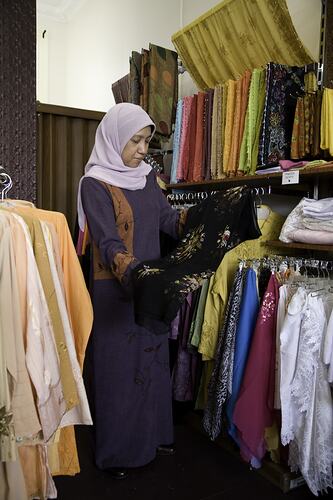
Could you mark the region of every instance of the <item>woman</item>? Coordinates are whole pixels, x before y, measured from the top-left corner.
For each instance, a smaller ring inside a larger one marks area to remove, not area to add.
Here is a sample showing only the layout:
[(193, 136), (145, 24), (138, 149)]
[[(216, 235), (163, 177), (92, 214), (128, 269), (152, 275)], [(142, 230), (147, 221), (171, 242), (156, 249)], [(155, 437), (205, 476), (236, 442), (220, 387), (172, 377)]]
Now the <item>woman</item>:
[(97, 465), (100, 469), (109, 470), (114, 478), (123, 478), (127, 476), (126, 468), (142, 466), (153, 460), (157, 452), (172, 453), (173, 433), (172, 408), (168, 345), (167, 336), (157, 335), (135, 324), (129, 277), (132, 269), (141, 261), (160, 258), (159, 230), (177, 239), (182, 225), (176, 211), (170, 207), (156, 181), (155, 173), (144, 160), (151, 139), (155, 131), (155, 126), (146, 112), (137, 105), (122, 102), (110, 109), (101, 122), (96, 132), (95, 144), (80, 184), (78, 202), (80, 228), (83, 230), (87, 221), (93, 252), (93, 277), (91, 289), (94, 311), (94, 322), (91, 340), (93, 367), (94, 418), (96, 442), (95, 456)]

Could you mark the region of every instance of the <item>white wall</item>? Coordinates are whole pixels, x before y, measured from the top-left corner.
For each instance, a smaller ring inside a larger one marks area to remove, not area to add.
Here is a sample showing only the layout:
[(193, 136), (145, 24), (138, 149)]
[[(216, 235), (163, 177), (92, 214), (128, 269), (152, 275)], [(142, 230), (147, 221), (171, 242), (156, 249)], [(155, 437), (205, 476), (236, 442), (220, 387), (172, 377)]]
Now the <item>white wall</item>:
[[(42, 14), (37, 15), (37, 99), (42, 102), (80, 108), (106, 111), (114, 102), (110, 85), (129, 72), (129, 57), (132, 51), (147, 47), (150, 42), (173, 49), (171, 36), (177, 31), (217, 4), (216, 0), (82, 0), (69, 20), (64, 16), (60, 16), (61, 22)], [(296, 29), (308, 50), (316, 59), (319, 49), (319, 41), (321, 0), (286, 0)], [(189, 75), (186, 73), (180, 77), (180, 96), (190, 95), (198, 90)], [(38, 5), (43, 0), (37, 0), (37, 12)], [(46, 30), (45, 38), (41, 35)]]
[(64, 104), (66, 93), (66, 84), (67, 76), (66, 72), (67, 50), (68, 43), (67, 36), (67, 26), (65, 23), (56, 21), (43, 15), (37, 15), (37, 98), (40, 102), (56, 104)]
[[(170, 36), (180, 28), (180, 5), (179, 0), (126, 0), (87, 0), (69, 21), (60, 22), (40, 14), (37, 19), (38, 27), (38, 36), (37, 41), (39, 68), (37, 91), (37, 99), (43, 102), (93, 110), (106, 111), (114, 102), (111, 88), (111, 84), (129, 72), (129, 57), (133, 49), (141, 52), (141, 48), (148, 48), (149, 42), (169, 48), (173, 48)], [(41, 32), (46, 28), (48, 37), (48, 68), (45, 68), (45, 50), (46, 40), (41, 38)], [(48, 78), (48, 86), (42, 81)]]

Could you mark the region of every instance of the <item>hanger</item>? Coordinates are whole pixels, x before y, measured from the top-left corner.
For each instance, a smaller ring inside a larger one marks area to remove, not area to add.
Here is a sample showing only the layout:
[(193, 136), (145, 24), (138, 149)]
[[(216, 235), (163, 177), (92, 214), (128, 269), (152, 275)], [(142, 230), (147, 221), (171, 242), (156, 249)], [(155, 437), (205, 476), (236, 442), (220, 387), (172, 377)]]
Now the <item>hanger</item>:
[(4, 171), (3, 167), (0, 167), (0, 184), (1, 188), (0, 195), (1, 201), (5, 200), (7, 196), (7, 192), (12, 188), (13, 184), (11, 177)]

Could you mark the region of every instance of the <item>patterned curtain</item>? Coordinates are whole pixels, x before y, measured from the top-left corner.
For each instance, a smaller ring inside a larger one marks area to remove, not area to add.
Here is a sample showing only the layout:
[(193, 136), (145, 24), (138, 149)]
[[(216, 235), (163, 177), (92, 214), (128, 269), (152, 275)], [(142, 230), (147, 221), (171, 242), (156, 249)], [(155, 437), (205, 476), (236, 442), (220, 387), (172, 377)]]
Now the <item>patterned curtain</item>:
[(271, 61), (291, 66), (301, 66), (313, 62), (312, 58), (303, 45), (293, 25), (285, 0), (225, 0), (192, 23), (173, 35), (172, 40), (180, 57), (186, 68), (200, 89), (205, 90), (229, 79), (235, 79), (244, 73), (246, 69), (253, 69), (263, 66)]

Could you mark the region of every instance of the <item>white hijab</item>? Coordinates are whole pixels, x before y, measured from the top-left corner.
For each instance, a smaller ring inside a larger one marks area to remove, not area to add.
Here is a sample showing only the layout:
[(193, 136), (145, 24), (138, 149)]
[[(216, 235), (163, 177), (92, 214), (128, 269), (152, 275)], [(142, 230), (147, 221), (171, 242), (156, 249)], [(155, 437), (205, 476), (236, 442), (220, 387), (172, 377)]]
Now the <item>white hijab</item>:
[(86, 218), (83, 209), (81, 198), (81, 185), (83, 177), (92, 177), (114, 186), (130, 190), (134, 190), (143, 189), (146, 184), (146, 178), (152, 167), (143, 161), (135, 168), (129, 167), (124, 164), (121, 157), (122, 152), (127, 143), (138, 131), (147, 126), (153, 126), (153, 134), (156, 128), (153, 122), (149, 116), (140, 106), (129, 103), (120, 103), (112, 107), (103, 118), (96, 131), (95, 144), (85, 169), (85, 174), (80, 180), (78, 191), (78, 221), (80, 229), (84, 230)]

